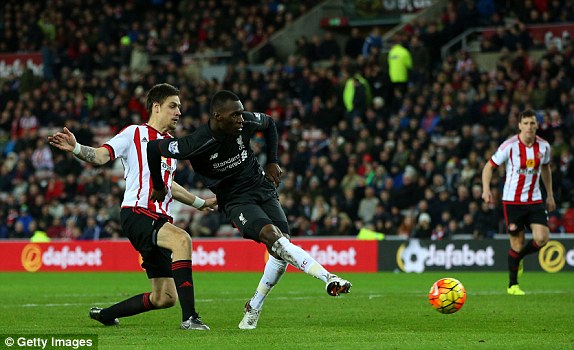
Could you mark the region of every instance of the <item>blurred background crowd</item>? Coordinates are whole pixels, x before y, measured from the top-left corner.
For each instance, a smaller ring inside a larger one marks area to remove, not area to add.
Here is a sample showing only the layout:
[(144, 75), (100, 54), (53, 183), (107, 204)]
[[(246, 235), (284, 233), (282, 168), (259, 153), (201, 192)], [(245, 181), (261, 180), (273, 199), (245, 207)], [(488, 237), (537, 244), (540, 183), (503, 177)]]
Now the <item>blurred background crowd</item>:
[[(95, 168), (47, 145), (46, 136), (66, 125), (83, 145), (99, 146), (126, 125), (146, 123), (145, 92), (157, 83), (167, 82), (181, 88), (182, 116), (175, 136), (185, 135), (207, 121), (209, 98), (218, 89), (229, 89), (239, 94), (247, 110), (267, 113), (276, 120), (280, 137), (280, 163), (285, 175), (278, 191), (294, 236), (356, 235), (363, 228), (390, 235), (444, 240), (455, 235), (470, 235), (479, 240), (505, 231), (500, 201), (490, 206), (481, 201), (481, 168), (502, 141), (517, 132), (517, 115), (527, 107), (539, 112), (539, 135), (552, 143), (553, 190), (558, 209), (550, 214), (550, 232), (574, 232), (574, 45), (569, 32), (539, 40), (530, 35), (528, 25), (574, 22), (574, 0), (522, 1), (448, 0), (441, 15), (431, 21), (414, 20), (385, 41), (380, 27), (349, 28), (344, 43), (336, 40), (331, 32), (297, 38), (294, 52), (281, 59), (268, 39), (310, 11), (322, 1), (138, 0), (113, 1), (95, 0), (3, 1), (0, 6), (0, 53), (41, 52), (43, 67), (39, 73), (28, 67), (21, 75), (3, 71), (0, 80), (0, 238), (27, 239), (40, 229), (54, 239), (112, 239), (120, 237), (119, 208), (123, 195), (122, 162)], [(175, 223), (195, 236), (209, 237), (238, 235), (217, 212), (205, 214), (186, 207), (176, 206)], [(443, 56), (440, 47), (466, 30), (478, 26), (496, 28), (479, 43), (483, 52), (500, 52), (493, 69), (483, 69), (464, 48)], [(195, 193), (210, 196), (187, 162), (179, 162), (176, 181)], [(203, 77), (201, 65), (226, 65), (222, 79)], [(257, 136), (251, 144), (263, 165), (266, 161), (264, 140)], [(247, 60), (249, 49), (261, 48), (257, 66)], [(500, 195), (505, 177), (500, 172), (491, 187)], [(389, 52), (400, 53), (401, 61), (389, 60)], [(533, 49), (542, 53), (533, 58)]]

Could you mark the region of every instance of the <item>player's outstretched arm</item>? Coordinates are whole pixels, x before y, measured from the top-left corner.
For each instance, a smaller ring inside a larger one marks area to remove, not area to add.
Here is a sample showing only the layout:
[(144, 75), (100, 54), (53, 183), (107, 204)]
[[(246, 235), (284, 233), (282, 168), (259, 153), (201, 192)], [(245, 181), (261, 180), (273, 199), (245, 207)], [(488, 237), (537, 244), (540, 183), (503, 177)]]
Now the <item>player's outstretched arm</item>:
[(217, 205), (217, 201), (215, 197), (203, 199), (198, 196), (191, 193), (185, 189), (185, 188), (174, 181), (172, 183), (171, 190), (173, 198), (180, 202), (194, 207), (202, 211), (214, 211)]
[(48, 136), (48, 140), (50, 145), (67, 152), (71, 152), (78, 158), (84, 161), (97, 165), (102, 165), (110, 161), (110, 153), (103, 147), (95, 148), (79, 144), (74, 135), (68, 128), (64, 127), (62, 132), (58, 132), (51, 136)]

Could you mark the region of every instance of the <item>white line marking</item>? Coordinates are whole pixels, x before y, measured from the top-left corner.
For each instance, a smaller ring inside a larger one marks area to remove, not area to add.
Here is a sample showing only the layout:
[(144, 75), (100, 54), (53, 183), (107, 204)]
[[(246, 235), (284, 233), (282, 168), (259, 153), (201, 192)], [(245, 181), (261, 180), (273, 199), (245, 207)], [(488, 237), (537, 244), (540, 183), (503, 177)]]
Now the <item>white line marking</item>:
[[(0, 309), (14, 308), (55, 307), (82, 306), (107, 305), (111, 305), (115, 302), (92, 302), (88, 303), (84, 302), (82, 303), (48, 303), (44, 304), (38, 303), (16, 304), (8, 304), (0, 305)], [(407, 292), (405, 293), (368, 294), (365, 296), (370, 300), (379, 298), (383, 298), (400, 294), (403, 295), (424, 296), (428, 293), (412, 292)], [(571, 293), (571, 291), (561, 290), (529, 290), (526, 295), (549, 295), (566, 294)], [(214, 302), (226, 302), (245, 301), (245, 298), (226, 298), (224, 300), (218, 299), (196, 299), (196, 301), (209, 303)], [(506, 291), (485, 291), (481, 292), (466, 293), (470, 296), (499, 295), (506, 295)], [(272, 299), (283, 300), (314, 300), (318, 298), (315, 294), (311, 296), (289, 297), (275, 297)], [(366, 295), (359, 292), (360, 293), (354, 293), (349, 297), (363, 297)], [(89, 295), (83, 295), (79, 294), (78, 296), (85, 297)], [(99, 293), (97, 296), (101, 296)]]

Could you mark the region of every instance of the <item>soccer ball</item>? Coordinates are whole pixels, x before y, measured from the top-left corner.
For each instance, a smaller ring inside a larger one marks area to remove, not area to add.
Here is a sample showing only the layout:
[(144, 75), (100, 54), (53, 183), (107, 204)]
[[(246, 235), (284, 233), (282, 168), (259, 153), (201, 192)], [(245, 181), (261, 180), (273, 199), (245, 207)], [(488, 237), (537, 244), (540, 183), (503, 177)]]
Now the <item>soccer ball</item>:
[(430, 289), (428, 297), (431, 305), (439, 312), (445, 314), (449, 314), (454, 313), (461, 309), (466, 300), (466, 291), (461, 282), (453, 278), (442, 278), (435, 282)]

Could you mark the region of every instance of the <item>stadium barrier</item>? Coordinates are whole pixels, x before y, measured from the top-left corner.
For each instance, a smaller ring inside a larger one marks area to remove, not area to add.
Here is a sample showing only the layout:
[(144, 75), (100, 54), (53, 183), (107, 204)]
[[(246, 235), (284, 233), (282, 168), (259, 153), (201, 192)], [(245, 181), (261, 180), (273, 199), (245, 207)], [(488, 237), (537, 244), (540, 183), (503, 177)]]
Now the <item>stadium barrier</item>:
[[(506, 239), (478, 240), (448, 240), (442, 241), (420, 240), (390, 240), (380, 241), (379, 251), (385, 253), (379, 255), (379, 271), (411, 272), (418, 273), (426, 271), (442, 271), (446, 270), (461, 271), (507, 271), (509, 245), (507, 237)], [(524, 258), (524, 268), (529, 271), (544, 271), (552, 273), (563, 271), (574, 271), (574, 240), (569, 237), (553, 238), (542, 248), (538, 254), (531, 254)]]
[[(507, 239), (478, 240), (450, 240), (442, 241), (393, 239), (393, 236), (383, 240), (359, 240), (351, 238), (293, 239), (293, 241), (311, 254), (314, 258), (328, 269), (335, 272), (368, 272), (387, 271), (420, 273), (426, 271), (506, 271), (507, 261), (507, 254), (509, 247)], [(25, 241), (8, 241), (0, 242), (0, 271), (141, 271), (141, 257), (126, 239), (117, 241), (66, 241), (42, 243), (33, 243)], [(196, 271), (262, 271), (268, 256), (265, 247), (244, 239), (193, 239), (193, 266)], [(562, 271), (574, 271), (574, 239), (568, 237), (552, 238), (547, 245), (537, 254), (527, 256), (525, 260), (525, 268), (530, 271), (544, 271), (552, 273)]]
[[(141, 271), (141, 257), (126, 239), (118, 241), (74, 241), (39, 243), (31, 243), (26, 241), (0, 242), (0, 271)], [(195, 271), (262, 271), (268, 256), (264, 246), (244, 239), (193, 239), (193, 265)], [(378, 246), (376, 241), (367, 241), (348, 238), (346, 239), (306, 239), (293, 241), (312, 254), (314, 258), (330, 270), (345, 272), (376, 272), (378, 268)]]

